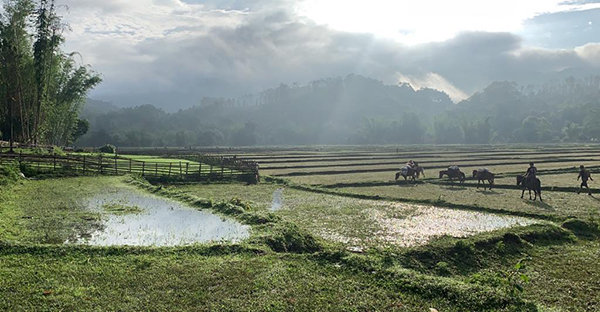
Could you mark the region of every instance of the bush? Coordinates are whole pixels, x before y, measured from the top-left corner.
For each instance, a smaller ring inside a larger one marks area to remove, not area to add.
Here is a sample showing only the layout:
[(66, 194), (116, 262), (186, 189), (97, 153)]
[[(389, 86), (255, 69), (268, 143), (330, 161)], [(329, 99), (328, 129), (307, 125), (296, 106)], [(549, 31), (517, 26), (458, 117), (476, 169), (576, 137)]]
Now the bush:
[(0, 185), (2, 186), (6, 186), (15, 182), (18, 181), (22, 174), (19, 168), (19, 167), (18, 163), (14, 162), (9, 162), (11, 163), (6, 163), (1, 166), (0, 169)]
[(116, 148), (115, 146), (110, 144), (107, 144), (100, 148), (99, 147), (99, 151), (103, 153), (111, 154), (115, 154), (116, 150)]

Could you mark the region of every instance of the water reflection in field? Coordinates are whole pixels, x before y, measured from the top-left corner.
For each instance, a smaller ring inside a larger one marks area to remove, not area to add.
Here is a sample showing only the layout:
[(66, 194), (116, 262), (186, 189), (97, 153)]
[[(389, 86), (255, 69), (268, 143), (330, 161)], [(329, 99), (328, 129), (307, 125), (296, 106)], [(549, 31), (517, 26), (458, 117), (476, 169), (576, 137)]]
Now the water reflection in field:
[(124, 189), (106, 194), (100, 194), (90, 199), (86, 204), (89, 210), (100, 211), (108, 205), (118, 205), (126, 207), (139, 207), (142, 212), (122, 215), (106, 215), (101, 228), (87, 237), (80, 237), (75, 239), (75, 243), (102, 246), (127, 245), (134, 246), (173, 246), (220, 241), (239, 241), (249, 236), (249, 227), (234, 221), (225, 219), (205, 211), (199, 211), (185, 206), (177, 202), (141, 193), (128, 189)]
[(525, 226), (535, 223), (535, 220), (521, 217), (498, 215), (487, 213), (440, 208), (428, 206), (419, 206), (403, 204), (393, 204), (393, 210), (409, 210), (413, 212), (408, 218), (393, 218), (380, 210), (372, 209), (369, 213), (381, 229), (376, 235), (385, 242), (406, 247), (425, 244), (434, 238), (442, 236), (465, 237), (479, 233), (517, 226)]

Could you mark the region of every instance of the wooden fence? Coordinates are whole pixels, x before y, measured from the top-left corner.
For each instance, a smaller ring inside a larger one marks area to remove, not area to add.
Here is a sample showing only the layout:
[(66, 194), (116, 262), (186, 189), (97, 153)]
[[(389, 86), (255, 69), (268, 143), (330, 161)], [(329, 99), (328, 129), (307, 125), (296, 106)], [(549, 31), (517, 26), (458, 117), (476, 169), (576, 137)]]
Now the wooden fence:
[(250, 162), (229, 158), (201, 155), (190, 155), (178, 157), (182, 160), (176, 162), (168, 161), (141, 161), (123, 157), (81, 156), (69, 155), (65, 156), (55, 155), (8, 154), (3, 152), (0, 156), (0, 167), (10, 162), (18, 162), (20, 166), (39, 174), (58, 172), (66, 172), (86, 174), (105, 174), (110, 175), (139, 174), (146, 177), (188, 180), (243, 180), (249, 182), (255, 182), (259, 179), (258, 174), (258, 165)]

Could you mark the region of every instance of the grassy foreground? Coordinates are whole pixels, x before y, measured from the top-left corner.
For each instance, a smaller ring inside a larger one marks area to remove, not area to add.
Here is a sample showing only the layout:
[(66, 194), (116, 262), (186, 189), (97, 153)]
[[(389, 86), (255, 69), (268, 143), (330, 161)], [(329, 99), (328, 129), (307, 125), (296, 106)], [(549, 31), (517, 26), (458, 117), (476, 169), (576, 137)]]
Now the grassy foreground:
[[(133, 185), (118, 177), (80, 177), (21, 182), (0, 188), (0, 294), (0, 310), (299, 310), (371, 310), (428, 311), (432, 308), (442, 311), (529, 311), (549, 309), (593, 310), (598, 308), (598, 281), (600, 269), (596, 256), (600, 253), (596, 232), (576, 238), (572, 231), (553, 225), (537, 225), (518, 230), (505, 230), (461, 239), (445, 238), (423, 247), (372, 249), (363, 254), (350, 253), (341, 246), (319, 239), (309, 249), (307, 243), (318, 228), (314, 219), (329, 218), (333, 227), (359, 233), (367, 226), (363, 219), (339, 219), (361, 209), (362, 204), (374, 205), (373, 201), (355, 201), (345, 197), (292, 190), (286, 198), (294, 208), (268, 213), (273, 192), (282, 186), (267, 184), (249, 187), (240, 184), (155, 187), (141, 182), (140, 186), (159, 195), (175, 198), (196, 207), (213, 206), (208, 209), (254, 226), (251, 238), (242, 244), (206, 245), (170, 248), (112, 247), (91, 247), (60, 244), (67, 239), (95, 229), (103, 216), (84, 210), (84, 199), (95, 194)], [(527, 283), (506, 278), (504, 273), (514, 271), (514, 263), (525, 257), (532, 258), (520, 272), (531, 280)], [(232, 204), (217, 204), (233, 198), (251, 202), (252, 212)], [(280, 227), (295, 228), (295, 224), (309, 232), (284, 230)], [(513, 291), (518, 287), (524, 287), (523, 293)], [(279, 248), (282, 243), (290, 248)]]

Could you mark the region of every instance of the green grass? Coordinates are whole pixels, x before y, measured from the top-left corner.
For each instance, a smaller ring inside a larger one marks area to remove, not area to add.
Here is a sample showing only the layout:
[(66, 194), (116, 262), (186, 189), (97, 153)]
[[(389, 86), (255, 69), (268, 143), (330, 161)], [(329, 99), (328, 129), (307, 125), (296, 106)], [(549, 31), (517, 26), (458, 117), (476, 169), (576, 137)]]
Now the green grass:
[(88, 254), (76, 248), (67, 248), (59, 252), (22, 253), (0, 255), (0, 291), (4, 294), (0, 304), (0, 310), (200, 310), (204, 311), (227, 310), (298, 310), (383, 310), (424, 311), (432, 307), (444, 310), (455, 310), (445, 299), (424, 300), (418, 296), (395, 291), (387, 285), (392, 281), (378, 280), (369, 273), (361, 273), (331, 264), (325, 265), (312, 261), (301, 255), (279, 255), (275, 254), (260, 256), (240, 254), (206, 256), (191, 250), (172, 252), (164, 249), (139, 254), (135, 252), (113, 255), (108, 251), (103, 255)]
[(187, 193), (216, 201), (228, 201), (235, 198), (239, 198), (252, 203), (253, 208), (261, 210), (266, 210), (271, 206), (273, 194), (277, 189), (281, 188), (281, 186), (270, 184), (249, 185), (241, 183), (218, 184), (194, 184), (190, 185), (170, 186), (175, 190), (180, 192)]
[[(351, 309), (420, 311), (433, 307), (445, 310), (455, 311), (488, 305), (487, 296), (466, 301), (433, 296), (423, 287), (405, 283), (416, 280), (412, 273), (401, 272), (394, 278), (384, 278), (358, 265), (339, 265), (336, 260), (328, 260), (308, 254), (300, 255), (271, 252), (264, 245), (232, 246), (230, 253), (225, 246), (215, 246), (175, 248), (93, 248), (82, 246), (56, 246), (39, 244), (56, 243), (85, 228), (86, 223), (79, 199), (100, 192), (106, 192), (119, 187), (131, 187), (123, 183), (123, 178), (99, 177), (86, 177), (54, 180), (30, 181), (1, 192), (13, 213), (0, 215), (0, 219), (17, 232), (12, 233), (2, 232), (3, 245), (0, 249), (0, 290), (3, 294), (0, 306), (1, 310), (166, 310), (196, 310), (347, 310)], [(458, 296), (470, 286), (435, 278), (424, 277), (431, 286)], [(502, 297), (492, 300), (496, 310), (520, 304), (520, 301)], [(25, 211), (41, 224), (12, 222), (19, 219)], [(472, 289), (496, 298), (489, 288)], [(302, 192), (296, 200), (305, 200), (308, 193)], [(180, 192), (164, 191), (173, 196), (181, 196)], [(49, 232), (54, 240), (47, 240)]]
[(532, 260), (528, 266), (528, 273), (532, 282), (524, 288), (525, 297), (534, 300), (547, 307), (560, 307), (566, 310), (595, 311), (600, 310), (600, 263), (597, 258), (600, 254), (600, 241), (585, 241), (572, 245), (547, 246), (536, 249), (531, 253)]
[(48, 180), (28, 181), (0, 190), (0, 201), (2, 205), (0, 212), (0, 241), (4, 241), (20, 243), (61, 243), (67, 239), (89, 232), (97, 228), (101, 216), (84, 208), (82, 200), (87, 196), (109, 189), (119, 182), (119, 178), (105, 178), (84, 177), (55, 180)]
[[(600, 206), (595, 198), (549, 189), (543, 192), (546, 202), (542, 204), (520, 199), (520, 191), (512, 189), (478, 190), (474, 188), (438, 184), (437, 170), (428, 170), (426, 183), (411, 185), (387, 185), (395, 172), (373, 172), (289, 177), (290, 181), (302, 184), (286, 186), (275, 184), (202, 184), (153, 186), (140, 180), (120, 177), (84, 177), (25, 181), (19, 179), (0, 190), (0, 310), (333, 310), (428, 311), (433, 308), (443, 311), (530, 311), (535, 309), (588, 311), (599, 310), (600, 250), (599, 231)], [(171, 248), (95, 247), (59, 244), (67, 239), (97, 229), (104, 214), (137, 213), (144, 208), (109, 204), (104, 211), (92, 212), (85, 209), (85, 199), (99, 193), (138, 186), (143, 191), (178, 200), (198, 209), (204, 209), (252, 225), (252, 237), (238, 244), (205, 245)], [(538, 218), (541, 224), (477, 234), (465, 238), (441, 237), (431, 240), (429, 244), (409, 248), (389, 243), (385, 238), (386, 229), (372, 217), (400, 220), (424, 213), (422, 208), (402, 202), (445, 206), (458, 213), (493, 212)], [(525, 170), (522, 164), (492, 165), (514, 157), (526, 158), (518, 146), (484, 147), (449, 146), (445, 147), (409, 147), (401, 152), (444, 156), (430, 159), (439, 163), (463, 157), (470, 163), (479, 158), (503, 154), (488, 167), (498, 173), (515, 173)], [(356, 154), (367, 157), (394, 153), (395, 146), (360, 149), (349, 147), (324, 148), (323, 152), (297, 150), (253, 153), (255, 157), (264, 159), (296, 155), (327, 156)], [(521, 293), (510, 295), (511, 286), (503, 284), (502, 275), (514, 269), (515, 262), (530, 256), (523, 271), (529, 278)], [(578, 186), (575, 173), (540, 174), (544, 186), (561, 188)], [(554, 157), (574, 158), (573, 154), (560, 155), (560, 151), (592, 150), (588, 148), (545, 146), (536, 150), (528, 149), (533, 160)], [(283, 208), (270, 213), (274, 192), (283, 187)], [(571, 170), (576, 164), (566, 162), (537, 165), (540, 170), (557, 169)], [(331, 185), (339, 183), (368, 182), (362, 186), (356, 185), (334, 188), (311, 188), (306, 185)], [(137, 160), (179, 163), (180, 159), (163, 159), (152, 156), (135, 156)], [(514, 178), (507, 176), (496, 179), (498, 184), (512, 187)], [(290, 166), (354, 162), (307, 162), (291, 162)], [(334, 167), (341, 170), (368, 169), (380, 165), (368, 166)], [(351, 253), (346, 248), (361, 246), (364, 253)], [(326, 167), (278, 172), (331, 170)], [(562, 221), (572, 217), (580, 219), (570, 221), (561, 228)]]
[(534, 215), (562, 219), (572, 216), (587, 219), (591, 217), (600, 215), (600, 206), (598, 198), (564, 192), (541, 192), (545, 202), (529, 200), (528, 191), (522, 200), (520, 190), (504, 189), (496, 189), (485, 191), (471, 187), (429, 184), (416, 184), (412, 185), (369, 187), (353, 187), (338, 189), (343, 193), (373, 196), (380, 196), (392, 200), (413, 200), (448, 206), (459, 205), (469, 206), (472, 210), (497, 210), (509, 213)]
[(114, 215), (123, 215), (138, 214), (143, 212), (144, 210), (141, 208), (137, 206), (132, 206), (119, 203), (109, 203), (111, 204), (106, 204), (102, 207), (104, 211)]

